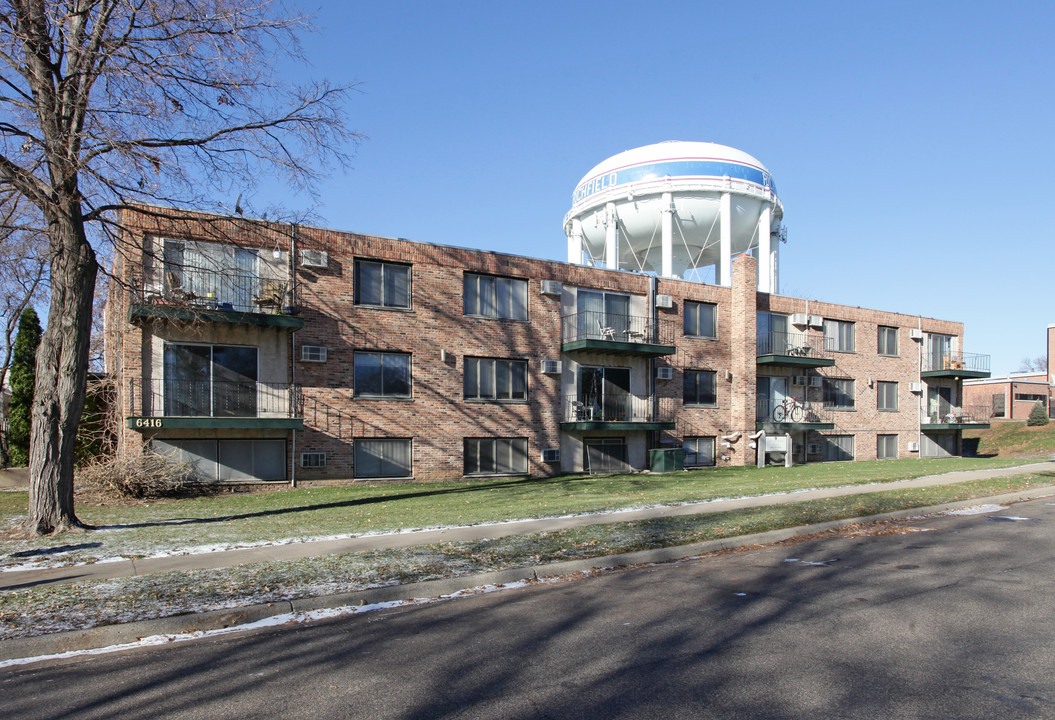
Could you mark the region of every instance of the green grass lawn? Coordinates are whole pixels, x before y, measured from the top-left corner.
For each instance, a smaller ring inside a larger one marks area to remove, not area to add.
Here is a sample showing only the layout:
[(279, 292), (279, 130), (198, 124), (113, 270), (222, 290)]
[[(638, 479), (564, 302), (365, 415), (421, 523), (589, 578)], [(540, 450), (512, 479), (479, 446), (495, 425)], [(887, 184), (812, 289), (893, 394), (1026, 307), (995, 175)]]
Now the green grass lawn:
[(1023, 421), (993, 422), (990, 428), (981, 430), (963, 430), (964, 447), (974, 447), (974, 454), (981, 456), (1018, 457), (1041, 457), (1055, 455), (1055, 422), (1042, 426), (1028, 427)]
[[(718, 468), (658, 475), (568, 476), (541, 479), (515, 478), (443, 483), (404, 483), (301, 489), (153, 502), (147, 505), (113, 507), (79, 506), (78, 517), (100, 529), (86, 534), (0, 542), (0, 567), (10, 567), (32, 561), (30, 551), (65, 546), (68, 550), (45, 558), (50, 562), (91, 562), (110, 557), (141, 557), (214, 545), (239, 544), (428, 527), (460, 525), (747, 496), (804, 489), (890, 481), (960, 470), (1011, 466), (1025, 461), (999, 457), (813, 464), (784, 468)], [(26, 505), (26, 493), (0, 493), (0, 522), (9, 527), (22, 519)]]

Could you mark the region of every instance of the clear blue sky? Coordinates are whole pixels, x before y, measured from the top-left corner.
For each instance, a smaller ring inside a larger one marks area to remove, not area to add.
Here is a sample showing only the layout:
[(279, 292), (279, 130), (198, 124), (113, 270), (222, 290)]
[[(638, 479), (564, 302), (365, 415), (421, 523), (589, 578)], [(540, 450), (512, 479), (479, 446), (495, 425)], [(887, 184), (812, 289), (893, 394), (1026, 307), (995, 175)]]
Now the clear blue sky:
[[(1046, 326), (1055, 322), (1050, 278), (1055, 259), (1053, 200), (1048, 184), (1055, 162), (1052, 132), (1055, 6), (1051, 3), (907, 2), (410, 2), (356, 3), (328, 0), (315, 13), (320, 32), (304, 39), (314, 76), (362, 83), (347, 105), (352, 126), (368, 136), (356, 153), (353, 169), (324, 183), (317, 212), (325, 225), (339, 229), (564, 260), (567, 252), (561, 224), (575, 184), (592, 166), (620, 151), (664, 140), (702, 140), (730, 145), (754, 155), (772, 171), (783, 201), (790, 242), (782, 248), (781, 289), (784, 294), (965, 322), (966, 351), (991, 354), (993, 375), (1017, 369), (1022, 357), (1044, 355)], [(257, 207), (285, 197), (262, 188), (251, 200)]]

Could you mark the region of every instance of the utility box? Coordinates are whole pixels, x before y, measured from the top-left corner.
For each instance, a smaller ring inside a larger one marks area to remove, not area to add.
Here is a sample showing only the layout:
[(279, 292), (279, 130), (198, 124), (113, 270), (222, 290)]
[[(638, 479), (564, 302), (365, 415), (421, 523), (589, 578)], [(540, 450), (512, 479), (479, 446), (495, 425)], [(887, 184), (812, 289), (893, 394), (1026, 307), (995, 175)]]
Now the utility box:
[(664, 473), (684, 470), (684, 457), (685, 453), (683, 448), (658, 448), (650, 450), (650, 468), (653, 473)]

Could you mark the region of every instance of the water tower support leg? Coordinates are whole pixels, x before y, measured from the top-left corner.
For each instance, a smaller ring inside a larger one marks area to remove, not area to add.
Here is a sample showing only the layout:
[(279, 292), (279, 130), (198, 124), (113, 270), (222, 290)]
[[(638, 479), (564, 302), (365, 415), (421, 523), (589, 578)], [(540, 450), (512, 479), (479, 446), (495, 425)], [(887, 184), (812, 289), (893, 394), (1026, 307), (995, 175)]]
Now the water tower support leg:
[(716, 284), (724, 286), (731, 286), (732, 245), (731, 230), (731, 193), (723, 193), (720, 202), (720, 256), (716, 268)]
[(673, 277), (673, 217), (674, 213), (672, 195), (671, 193), (664, 193), (662, 197), (663, 209), (662, 213), (661, 262), (661, 277)]
[(761, 212), (758, 223), (758, 251), (757, 256), (759, 261), (758, 270), (758, 290), (762, 292), (771, 293), (775, 291), (772, 282), (773, 272), (771, 248), (772, 244), (771, 229), (771, 210), (770, 206), (764, 206)]
[(572, 264), (581, 265), (583, 262), (582, 231), (581, 222), (577, 217), (571, 221), (571, 231), (568, 236), (568, 262)]
[(607, 268), (617, 270), (619, 269), (618, 245), (618, 228), (616, 208), (614, 203), (608, 203), (606, 207), (606, 247), (605, 256)]

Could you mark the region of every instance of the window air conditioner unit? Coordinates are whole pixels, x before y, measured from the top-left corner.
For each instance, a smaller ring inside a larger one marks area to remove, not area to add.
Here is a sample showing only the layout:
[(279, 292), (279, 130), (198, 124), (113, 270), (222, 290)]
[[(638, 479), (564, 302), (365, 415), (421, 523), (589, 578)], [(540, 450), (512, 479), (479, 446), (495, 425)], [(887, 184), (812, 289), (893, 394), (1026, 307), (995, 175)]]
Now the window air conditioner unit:
[(655, 300), (655, 304), (657, 308), (664, 309), (673, 309), (673, 300), (672, 296), (664, 294), (657, 294)]
[(656, 378), (660, 380), (669, 380), (673, 379), (673, 368), (669, 366), (661, 366), (656, 368)]
[(560, 462), (560, 448), (543, 448), (541, 454), (543, 463), (555, 463)]
[(300, 347), (302, 348), (301, 360), (307, 362), (325, 362), (327, 359), (327, 348), (324, 346), (308, 345), (304, 345)]
[(810, 327), (819, 328), (823, 327), (823, 317), (815, 315), (810, 315), (808, 319)]
[(911, 339), (916, 340), (922, 340), (923, 334), (921, 329), (917, 328), (911, 328), (909, 334)]
[(793, 376), (792, 381), (792, 386), (805, 386), (808, 384), (808, 380), (807, 376)]
[(922, 393), (922, 382), (911, 382), (910, 385), (910, 392), (915, 393)]
[(300, 252), (300, 263), (301, 267), (310, 268), (324, 268), (328, 267), (328, 255), (327, 251), (303, 249)]
[(807, 314), (803, 313), (795, 313), (791, 315), (791, 324), (798, 326), (804, 326), (808, 324), (809, 320)]
[(542, 374), (561, 374), (562, 370), (562, 362), (555, 360), (542, 360)]
[(913, 441), (908, 443), (908, 452), (919, 452), (920, 448), (920, 442)]
[(562, 283), (554, 280), (542, 280), (540, 293), (544, 295), (549, 295), (560, 296), (562, 293)]
[(823, 376), (809, 376), (809, 387), (823, 387)]
[(822, 452), (820, 443), (807, 443), (807, 455), (818, 455)]
[(326, 466), (326, 452), (303, 452), (301, 455), (301, 466), (307, 468), (320, 468)]

